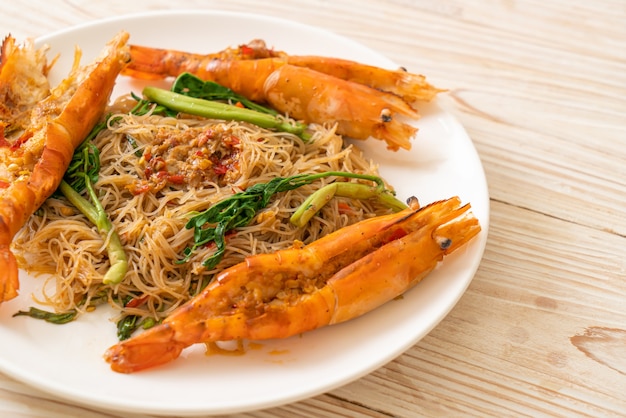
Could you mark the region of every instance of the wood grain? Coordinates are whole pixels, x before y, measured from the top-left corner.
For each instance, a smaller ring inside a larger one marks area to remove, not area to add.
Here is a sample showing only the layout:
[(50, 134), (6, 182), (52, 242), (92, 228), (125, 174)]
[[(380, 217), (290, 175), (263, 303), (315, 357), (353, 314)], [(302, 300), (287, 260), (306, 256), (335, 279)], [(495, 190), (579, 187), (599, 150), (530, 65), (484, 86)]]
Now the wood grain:
[[(255, 0), (211, 1), (142, 1), (32, 0), (28, 3), (4, 2), (0, 5), (0, 26), (18, 38), (35, 37), (95, 19), (158, 9), (215, 9), (267, 14), (321, 27), (356, 40), (380, 52), (411, 71), (426, 74), (434, 84), (449, 89), (440, 102), (461, 121), (475, 143), (486, 172), (491, 198), (491, 226), (485, 255), (474, 281), (453, 311), (424, 339), (386, 366), (357, 381), (320, 396), (278, 408), (235, 415), (239, 417), (375, 417), (494, 416), (613, 417), (626, 416), (626, 119), (626, 2), (619, 0), (582, 1), (548, 0), (490, 0), (481, 2), (408, 0), (286, 1)], [(122, 417), (116, 413), (91, 409), (54, 398), (0, 374), (0, 417)]]

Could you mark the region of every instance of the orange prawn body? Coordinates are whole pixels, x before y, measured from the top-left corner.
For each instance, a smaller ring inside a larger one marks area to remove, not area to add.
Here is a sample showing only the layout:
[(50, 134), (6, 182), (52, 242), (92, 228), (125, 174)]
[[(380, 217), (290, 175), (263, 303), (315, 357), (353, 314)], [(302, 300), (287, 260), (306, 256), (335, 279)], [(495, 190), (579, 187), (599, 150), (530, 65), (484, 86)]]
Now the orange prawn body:
[[(102, 116), (119, 73), (128, 60), (127, 42), (128, 34), (121, 31), (108, 45), (95, 63), (85, 67), (78, 67), (79, 51), (75, 55), (74, 66), (68, 77), (55, 88), (50, 90), (46, 80), (48, 68), (42, 51), (35, 51), (31, 45), (18, 49), (10, 37), (9, 46), (3, 45), (0, 70), (0, 88), (5, 99), (10, 97), (17, 102), (3, 103), (0, 109), (19, 107), (24, 108), (20, 118), (13, 117), (8, 111), (0, 112), (1, 143), (0, 150), (0, 176), (5, 177), (6, 182), (0, 192), (0, 287), (0, 302), (14, 298), (19, 290), (18, 266), (10, 247), (13, 237), (43, 202), (57, 189), (70, 162), (75, 149), (85, 138)], [(10, 132), (22, 132), (18, 139), (4, 135)], [(38, 68), (29, 64), (34, 58), (42, 63)], [(40, 80), (36, 86), (23, 80)], [(37, 99), (32, 99), (34, 93)]]
[(368, 86), (377, 90), (392, 93), (402, 98), (405, 102), (410, 103), (417, 101), (429, 101), (435, 98), (437, 94), (443, 91), (429, 84), (424, 75), (410, 73), (404, 69), (389, 70), (369, 65), (361, 64), (348, 60), (328, 57), (310, 56), (286, 56), (286, 61), (291, 65), (310, 68), (315, 71), (331, 75), (344, 80)]
[(207, 55), (131, 45), (131, 61), (123, 74), (139, 78), (156, 79), (177, 76), (185, 72), (219, 83), (252, 100), (266, 103), (295, 119), (318, 124), (337, 124), (337, 133), (356, 139), (377, 138), (386, 141), (389, 150), (410, 149), (410, 140), (418, 130), (408, 121), (419, 119), (419, 113), (411, 104), (417, 100), (431, 101), (440, 91), (426, 82), (423, 76), (409, 73), (403, 70), (388, 70), (347, 60), (313, 56), (294, 56), (268, 49), (262, 41), (256, 40), (245, 46)]
[(420, 281), (448, 254), (470, 241), (481, 230), (478, 221), (471, 213), (469, 204), (464, 205), (455, 197), (419, 209), (415, 205), (401, 212), (365, 220), (332, 233), (304, 247), (299, 246), (269, 254), (255, 255), (219, 274), (200, 294), (178, 309), (159, 325), (108, 349), (104, 357), (116, 372), (130, 373), (176, 360), (184, 348), (194, 344), (243, 339), (256, 340), (283, 338), (352, 319), (372, 310), (402, 294)]
[(376, 91), (364, 85), (343, 80), (307, 68), (284, 64), (267, 78), (264, 85), (266, 101), (276, 109), (297, 119), (303, 120), (309, 123), (322, 121), (325, 123), (336, 124), (338, 133), (355, 139), (380, 138), (386, 141), (389, 149), (410, 148), (410, 138), (417, 132), (417, 128), (408, 123), (400, 122), (399, 117), (419, 118), (419, 114), (394, 94)]

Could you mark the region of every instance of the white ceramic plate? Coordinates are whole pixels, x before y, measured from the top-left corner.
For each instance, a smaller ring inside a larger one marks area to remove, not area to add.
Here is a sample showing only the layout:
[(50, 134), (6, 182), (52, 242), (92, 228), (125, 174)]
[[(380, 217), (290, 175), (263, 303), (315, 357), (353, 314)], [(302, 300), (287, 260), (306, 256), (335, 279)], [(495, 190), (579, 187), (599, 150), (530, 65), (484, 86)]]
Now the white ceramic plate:
[[(420, 129), (411, 152), (388, 152), (381, 141), (370, 140), (358, 143), (380, 164), (382, 173), (396, 188), (401, 199), (415, 194), (423, 204), (456, 195), (471, 203), (484, 231), (468, 246), (447, 258), (439, 268), (406, 295), (358, 319), (284, 340), (268, 341), (240, 356), (205, 356), (201, 346), (190, 348), (178, 360), (160, 368), (130, 375), (112, 373), (102, 357), (105, 349), (116, 342), (115, 327), (109, 320), (111, 313), (104, 310), (84, 316), (74, 323), (58, 326), (24, 317), (13, 318), (12, 314), (33, 305), (30, 295), (42, 282), (21, 273), (22, 292), (19, 297), (0, 306), (0, 370), (23, 382), (73, 402), (130, 413), (191, 415), (232, 413), (272, 407), (314, 396), (351, 382), (386, 364), (415, 344), (445, 317), (467, 288), (481, 260), (487, 236), (489, 201), (484, 172), (470, 138), (456, 120), (435, 103), (421, 108), (423, 118), (417, 123)], [(213, 12), (169, 12), (129, 16), (82, 25), (39, 39), (37, 44), (51, 44), (50, 58), (59, 51), (62, 57), (54, 68), (53, 79), (59, 81), (69, 68), (75, 44), (79, 44), (84, 52), (83, 63), (90, 62), (117, 31), (123, 29), (130, 31), (132, 43), (200, 52), (216, 51), (257, 38), (265, 39), (269, 45), (288, 52), (342, 57), (390, 68), (398, 67), (381, 55), (353, 41), (322, 30), (291, 22), (251, 15)], [(120, 79), (114, 94), (140, 91), (141, 85), (128, 79)]]

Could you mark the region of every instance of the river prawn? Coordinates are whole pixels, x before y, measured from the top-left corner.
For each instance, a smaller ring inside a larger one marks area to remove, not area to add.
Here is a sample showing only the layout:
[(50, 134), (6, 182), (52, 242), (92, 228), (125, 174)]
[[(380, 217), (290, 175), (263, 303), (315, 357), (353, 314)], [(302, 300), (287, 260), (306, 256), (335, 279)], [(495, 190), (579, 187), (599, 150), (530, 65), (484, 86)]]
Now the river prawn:
[(131, 61), (122, 74), (138, 78), (157, 79), (178, 76), (186, 71), (206, 80), (217, 82), (254, 101), (265, 103), (295, 119), (302, 120), (308, 123), (337, 124), (337, 133), (356, 139), (365, 139), (372, 137), (384, 140), (390, 150), (411, 149), (411, 139), (418, 129), (409, 122), (419, 119), (420, 115), (414, 105), (415, 101), (431, 101), (441, 90), (427, 83), (424, 76), (410, 73), (403, 69), (389, 70), (344, 59), (316, 56), (299, 56), (269, 49), (262, 40), (254, 40), (247, 44), (206, 55), (135, 45), (130, 45)]
[(296, 242), (292, 248), (273, 253), (250, 256), (240, 263), (223, 271), (198, 295), (176, 310), (160, 324), (109, 348), (104, 357), (115, 372), (130, 373), (164, 364), (176, 359), (185, 348), (194, 344), (247, 339), (254, 340), (285, 338), (329, 325), (344, 322), (362, 315), (399, 296), (414, 286), (433, 270), (444, 257), (464, 245), (480, 232), (480, 224), (471, 211), (470, 204), (462, 204), (457, 196), (420, 208), (417, 199), (411, 198), (407, 209), (393, 214), (371, 218), (341, 229), (305, 246)]
[(47, 78), (50, 66), (45, 56), (48, 47), (36, 49), (31, 41), (20, 45), (9, 35), (2, 44), (0, 60), (0, 95), (2, 102), (0, 106), (0, 272), (0, 302), (16, 298), (19, 288), (19, 277), (17, 261), (10, 248), (14, 236), (27, 220), (58, 187), (76, 149), (103, 115), (119, 73), (129, 58), (127, 45), (128, 33), (120, 31), (107, 45), (92, 65), (80, 66), (81, 51), (76, 49), (73, 66), (68, 76), (56, 87), (51, 89)]

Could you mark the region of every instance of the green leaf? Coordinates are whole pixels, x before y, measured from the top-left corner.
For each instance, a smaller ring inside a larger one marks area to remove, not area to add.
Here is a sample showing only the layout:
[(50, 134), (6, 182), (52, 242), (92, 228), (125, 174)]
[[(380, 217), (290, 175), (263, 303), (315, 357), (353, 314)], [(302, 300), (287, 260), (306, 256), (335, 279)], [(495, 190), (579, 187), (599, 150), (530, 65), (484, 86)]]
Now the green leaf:
[(64, 324), (73, 321), (77, 316), (77, 311), (73, 310), (63, 313), (58, 313), (50, 312), (40, 309), (34, 307), (30, 307), (29, 311), (19, 311), (13, 315), (13, 317), (22, 316), (26, 316), (37, 319), (43, 320), (50, 323), (57, 324)]
[(126, 340), (131, 337), (134, 332), (139, 329), (148, 329), (160, 323), (155, 319), (151, 317), (147, 317), (142, 319), (142, 317), (138, 315), (127, 315), (117, 322), (117, 336), (120, 341)]
[[(370, 180), (377, 184), (373, 187), (363, 185), (341, 182), (336, 184), (350, 184), (354, 187), (335, 187), (333, 192), (346, 197), (367, 198), (376, 197), (384, 203), (395, 210), (399, 210), (407, 206), (393, 197), (392, 193), (385, 188), (382, 179), (376, 176), (343, 172), (330, 171), (316, 174), (301, 174), (284, 178), (277, 177), (266, 183), (258, 183), (241, 192), (222, 200), (204, 211), (193, 215), (186, 224), (186, 229), (194, 229), (194, 245), (185, 249), (183, 258), (179, 263), (187, 262), (197, 249), (212, 243), (217, 247), (214, 253), (202, 262), (204, 266), (210, 269), (215, 267), (221, 260), (225, 251), (225, 237), (228, 232), (240, 227), (248, 225), (256, 215), (258, 211), (266, 207), (275, 194), (298, 188), (321, 178), (333, 176)], [(292, 222), (300, 226), (304, 225), (321, 207), (317, 207), (315, 211), (311, 214), (310, 203), (305, 202), (301, 207), (309, 207), (308, 211), (298, 210), (297, 223), (292, 216)], [(306, 212), (304, 223), (299, 219), (303, 217), (302, 212)]]
[(120, 341), (126, 340), (131, 337), (132, 333), (137, 329), (139, 325), (138, 323), (139, 315), (126, 315), (121, 320), (117, 322), (117, 336)]
[(146, 114), (150, 112), (155, 115), (158, 115), (172, 117), (177, 117), (178, 112), (170, 109), (164, 106), (158, 104), (152, 101), (143, 99), (135, 94), (131, 92), (131, 96), (138, 102), (129, 113), (134, 115), (141, 116)]
[(221, 100), (229, 102), (230, 104), (239, 103), (248, 108), (256, 111), (273, 115), (279, 114), (274, 110), (256, 103), (226, 87), (212, 81), (205, 81), (198, 77), (190, 73), (183, 73), (178, 76), (171, 87), (171, 91), (191, 97), (207, 100)]

